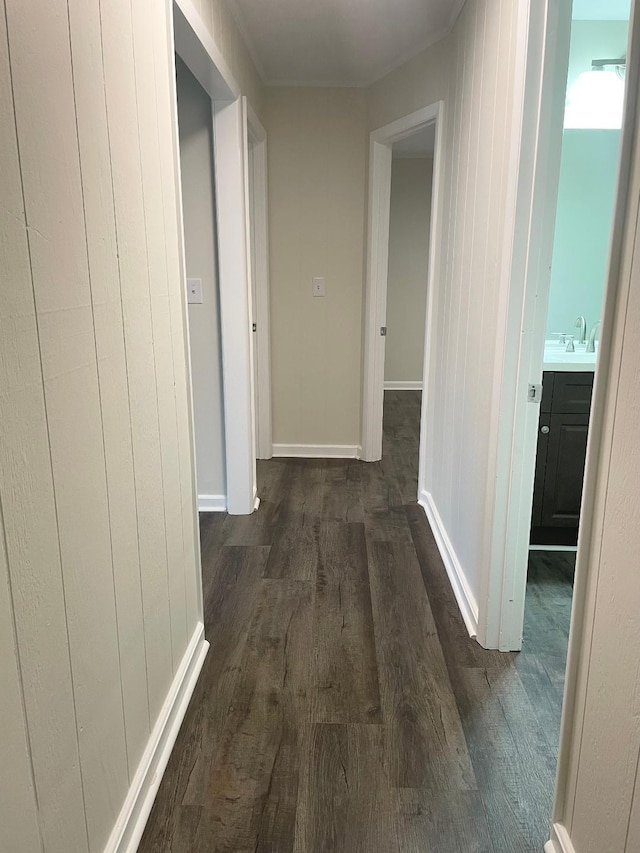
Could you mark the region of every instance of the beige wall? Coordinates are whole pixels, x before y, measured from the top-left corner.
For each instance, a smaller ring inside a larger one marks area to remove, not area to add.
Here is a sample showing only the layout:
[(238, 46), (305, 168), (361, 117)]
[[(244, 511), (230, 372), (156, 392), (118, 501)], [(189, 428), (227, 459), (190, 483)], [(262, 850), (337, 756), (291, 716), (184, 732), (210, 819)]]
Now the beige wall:
[(387, 301), (387, 337), (385, 345), (385, 382), (421, 381), (423, 372), (427, 284), (427, 270), (429, 255), (429, 232), (431, 216), (431, 198), (433, 167), (433, 158), (394, 159), (392, 164)]
[(202, 280), (203, 304), (188, 304), (189, 332), (196, 454), (196, 476), (198, 495), (224, 497), (226, 490), (220, 312), (218, 289), (213, 161), (213, 132), (211, 99), (179, 58), (177, 62), (177, 90), (186, 270), (188, 276)]
[[(273, 426), (273, 444), (358, 445), (360, 439), (363, 273), (367, 128), (365, 96), (362, 90), (336, 89), (275, 88), (267, 90), (266, 104), (269, 162), (269, 197)], [(313, 276), (326, 277), (326, 297), (314, 299), (311, 288)]]
[(0, 496), (4, 542), (0, 555), (1, 668), (0, 817), (3, 850), (70, 853), (103, 850), (201, 614), (193, 505), (193, 483), (177, 202), (172, 94), (173, 74), (164, 4), (145, 0), (69, 0), (32, 4), (7, 0), (0, 22), (0, 158), (3, 168), (0, 225)]

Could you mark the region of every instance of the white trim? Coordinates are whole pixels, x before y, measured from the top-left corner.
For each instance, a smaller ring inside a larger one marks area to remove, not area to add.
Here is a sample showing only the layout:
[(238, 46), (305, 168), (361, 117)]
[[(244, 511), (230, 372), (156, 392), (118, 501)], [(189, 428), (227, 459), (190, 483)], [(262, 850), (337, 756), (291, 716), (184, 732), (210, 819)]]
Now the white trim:
[(353, 445), (333, 445), (273, 444), (273, 457), (279, 457), (302, 458), (341, 458), (348, 459), (352, 458), (359, 459), (361, 454), (361, 447)]
[(577, 546), (563, 545), (535, 545), (529, 544), (529, 551), (539, 551), (560, 552), (577, 553)]
[[(192, 1), (176, 0), (172, 3), (175, 50), (212, 99), (214, 144), (213, 154), (215, 171), (219, 285), (225, 427), (226, 467), (228, 490), (228, 511), (232, 514), (250, 514), (253, 510), (256, 475), (252, 402), (250, 281), (247, 193), (246, 122), (239, 88)], [(187, 347), (187, 354), (191, 389), (191, 366)], [(194, 516), (197, 521), (196, 496), (194, 492)], [(182, 204), (179, 211), (182, 236)]]
[(228, 513), (236, 515), (251, 514), (253, 510), (256, 476), (252, 387), (253, 383), (251, 329), (250, 266), (247, 199), (246, 156), (247, 142), (246, 119), (241, 98), (234, 102), (214, 102), (214, 153), (218, 242), (218, 257), (225, 426), (227, 501)]
[(553, 823), (551, 831), (551, 839), (544, 845), (544, 853), (576, 853), (575, 848), (565, 827), (559, 823)]
[(478, 605), (466, 579), (464, 572), (430, 493), (421, 490), (418, 502), (423, 508), (427, 517), (453, 590), (460, 611), (470, 637), (476, 637), (478, 629)]
[[(432, 124), (436, 125), (430, 241), (427, 292), (427, 309), (425, 339), (425, 365), (428, 370), (429, 352), (432, 342), (433, 303), (439, 252), (437, 235), (441, 217), (440, 204), (442, 177), (444, 113), (443, 101), (439, 101), (373, 131), (370, 136), (369, 194), (365, 304), (362, 440), (362, 458), (366, 461), (376, 461), (382, 458), (382, 426), (384, 382), (385, 337), (380, 335), (380, 328), (386, 324), (392, 149), (392, 144)], [(422, 380), (426, 388), (429, 376), (425, 373)], [(425, 395), (423, 395), (423, 423), (425, 408)], [(421, 441), (421, 461), (424, 447)]]
[(417, 381), (409, 380), (400, 381), (394, 380), (384, 380), (384, 390), (417, 390), (422, 391), (423, 384), (422, 380), (415, 380)]
[(227, 508), (226, 495), (198, 495), (198, 512), (224, 512)]
[(254, 337), (253, 357), (256, 361), (255, 417), (256, 451), (258, 459), (269, 459), (272, 455), (272, 420), (269, 270), (267, 132), (252, 108), (245, 99), (248, 135), (248, 155), (252, 161), (252, 191), (253, 205), (250, 209), (254, 280), (256, 312), (255, 320), (257, 329)]
[(209, 647), (209, 643), (204, 639), (204, 627), (202, 623), (198, 623), (178, 669), (154, 727), (113, 830), (104, 849), (104, 853), (134, 853), (137, 849), (183, 719)]
[(539, 411), (539, 406), (528, 402), (527, 385), (540, 383), (542, 378), (545, 329), (559, 177), (566, 76), (568, 64), (571, 21), (571, 5), (554, 0), (537, 3), (530, 1), (519, 5), (515, 51), (517, 58), (514, 80), (513, 115), (506, 223), (503, 243), (494, 377), (489, 471), (493, 472), (487, 497), (484, 564), (489, 566), (480, 581), (481, 612), (478, 639), (484, 647), (507, 651), (521, 649), (523, 627)]

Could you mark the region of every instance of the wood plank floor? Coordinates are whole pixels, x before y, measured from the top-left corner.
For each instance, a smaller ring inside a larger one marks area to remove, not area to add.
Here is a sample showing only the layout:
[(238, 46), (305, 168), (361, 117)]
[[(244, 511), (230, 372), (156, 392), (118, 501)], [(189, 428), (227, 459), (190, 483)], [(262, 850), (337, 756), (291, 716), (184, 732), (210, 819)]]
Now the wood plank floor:
[(571, 600), (573, 560), (563, 554), (533, 553), (530, 561), (524, 649), (519, 655), (485, 651), (467, 636), (425, 515), (416, 504), (420, 392), (385, 392), (383, 461), (375, 463), (335, 460), (273, 460), (259, 463), (260, 510), (251, 517), (202, 516), (201, 531), (206, 630), (211, 647), (138, 850), (210, 853), (431, 853), (540, 853), (549, 831)]

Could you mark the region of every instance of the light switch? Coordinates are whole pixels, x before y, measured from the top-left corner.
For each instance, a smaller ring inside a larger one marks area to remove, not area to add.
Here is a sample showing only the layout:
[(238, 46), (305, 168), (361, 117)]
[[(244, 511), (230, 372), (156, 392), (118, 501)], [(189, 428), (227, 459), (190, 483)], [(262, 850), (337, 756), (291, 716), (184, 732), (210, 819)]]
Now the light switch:
[(324, 277), (314, 277), (312, 281), (312, 295), (315, 297), (325, 297), (325, 281)]
[(187, 278), (187, 284), (188, 304), (202, 304), (203, 302), (202, 280), (198, 278)]

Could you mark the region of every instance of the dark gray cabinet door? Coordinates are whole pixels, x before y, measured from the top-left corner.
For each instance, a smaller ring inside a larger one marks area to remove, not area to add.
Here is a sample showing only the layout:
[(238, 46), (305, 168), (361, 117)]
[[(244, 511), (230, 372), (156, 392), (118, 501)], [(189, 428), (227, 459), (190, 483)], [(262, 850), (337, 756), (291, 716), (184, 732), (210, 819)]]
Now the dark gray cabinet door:
[(545, 437), (547, 441), (543, 491), (541, 503), (539, 524), (544, 527), (577, 527), (579, 522), (587, 444), (589, 418), (588, 414), (552, 414), (548, 418), (549, 433)]
[(547, 462), (551, 415), (546, 411), (541, 411), (539, 424), (533, 500), (532, 519), (532, 527), (540, 527), (542, 524), (542, 514), (545, 491), (545, 481)]

